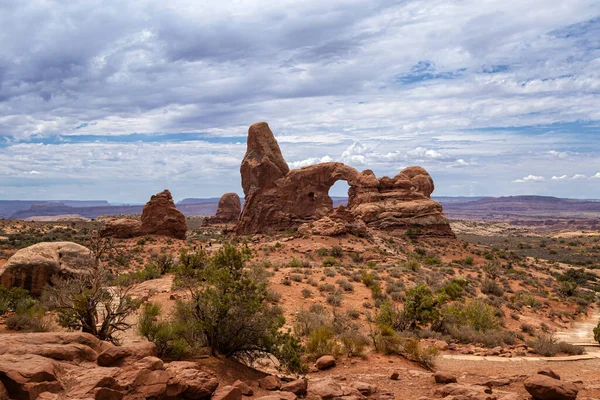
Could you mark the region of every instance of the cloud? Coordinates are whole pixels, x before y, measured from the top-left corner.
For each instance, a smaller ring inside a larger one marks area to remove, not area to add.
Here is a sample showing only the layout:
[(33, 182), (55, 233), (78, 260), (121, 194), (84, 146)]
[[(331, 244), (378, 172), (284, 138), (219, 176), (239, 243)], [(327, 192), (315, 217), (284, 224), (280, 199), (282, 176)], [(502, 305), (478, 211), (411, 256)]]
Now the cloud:
[(592, 178), (596, 179), (600, 179), (600, 172), (599, 172), (595, 174)]
[(331, 157), (327, 156), (322, 156), (324, 157), (311, 157), (307, 159), (299, 161), (292, 162), (288, 162), (288, 164), (291, 169), (300, 168), (306, 166), (317, 164), (319, 163), (330, 162), (334, 161)]
[(513, 182), (518, 183), (537, 182), (545, 182), (545, 178), (543, 176), (529, 175), (521, 179), (514, 180)]
[(561, 181), (569, 179), (567, 175), (564, 175), (560, 176), (554, 176), (550, 179), (556, 181)]
[(418, 147), (414, 149), (407, 152), (407, 155), (418, 159), (444, 159), (445, 157), (444, 155), (437, 151), (432, 149), (429, 149), (421, 147)]
[[(302, 1), (264, 2), (253, 0), (231, 3), (206, 0), (200, 9), (183, 0), (131, 2), (105, 0), (100, 8), (92, 2), (28, 2), (11, 0), (0, 2), (0, 160), (0, 183), (5, 197), (37, 196), (42, 186), (51, 197), (69, 193), (81, 197), (107, 194), (116, 198), (143, 199), (158, 186), (175, 181), (189, 195), (240, 190), (239, 168), (248, 125), (259, 120), (268, 121), (291, 165), (303, 165), (330, 155), (356, 167), (372, 168), (376, 173), (392, 175), (412, 163), (422, 164), (434, 176), (438, 194), (464, 194), (459, 190), (497, 195), (544, 190), (544, 186), (512, 185), (506, 176), (522, 176), (524, 171), (543, 171), (548, 177), (600, 171), (599, 50), (600, 20), (590, 12), (595, 5), (593, 0), (522, 1), (512, 0), (491, 4), (473, 0), (447, 3), (440, 0)], [(554, 194), (600, 197), (600, 189), (588, 184), (575, 188), (553, 184)], [(97, 193), (67, 182), (87, 182), (91, 172)], [(194, 170), (216, 175), (200, 185)], [(163, 178), (156, 172), (167, 165)], [(27, 173), (33, 169), (46, 179)], [(17, 172), (24, 182), (11, 178)], [(585, 164), (586, 171), (574, 169)]]

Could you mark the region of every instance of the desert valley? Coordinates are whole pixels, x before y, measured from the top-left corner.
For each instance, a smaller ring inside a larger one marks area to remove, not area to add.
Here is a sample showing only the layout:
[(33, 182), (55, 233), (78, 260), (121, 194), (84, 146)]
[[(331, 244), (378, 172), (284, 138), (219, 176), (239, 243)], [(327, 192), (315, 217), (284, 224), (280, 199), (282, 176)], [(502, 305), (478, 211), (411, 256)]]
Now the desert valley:
[[(496, 198), (435, 198), (432, 176), (422, 167), (407, 167), (392, 177), (377, 177), (371, 170), (359, 171), (340, 162), (326, 162), (291, 170), (268, 124), (259, 122), (249, 127), (246, 152), (240, 167), (243, 197), (227, 192), (219, 199), (189, 199), (176, 204), (169, 189), (153, 195), (144, 206), (112, 206), (102, 201), (65, 204), (4, 202), (0, 224), (0, 399), (169, 399), (261, 400), (336, 399), (559, 400), (600, 398), (600, 202), (532, 196)], [(331, 198), (329, 189), (339, 180), (349, 183), (348, 198)]]

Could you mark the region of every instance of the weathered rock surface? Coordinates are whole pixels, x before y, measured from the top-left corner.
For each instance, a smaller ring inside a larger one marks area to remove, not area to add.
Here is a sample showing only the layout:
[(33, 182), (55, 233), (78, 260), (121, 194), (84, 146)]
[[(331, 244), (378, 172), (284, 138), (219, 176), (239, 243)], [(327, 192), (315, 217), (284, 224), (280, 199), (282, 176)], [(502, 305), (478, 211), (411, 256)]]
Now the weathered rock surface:
[(326, 379), (314, 380), (309, 382), (308, 389), (308, 396), (316, 396), (320, 397), (324, 399), (330, 399), (335, 397), (339, 397), (344, 395), (341, 385), (332, 378), (324, 378)]
[(76, 243), (68, 242), (42, 242), (17, 251), (0, 270), (0, 283), (8, 288), (19, 287), (26, 289), (34, 296), (40, 296), (45, 286), (51, 281), (53, 276), (68, 277), (74, 277), (87, 272), (85, 268), (93, 264), (94, 258), (89, 249)]
[(316, 360), (315, 365), (316, 369), (323, 370), (328, 369), (333, 367), (336, 365), (336, 361), (334, 357), (333, 356), (325, 355)]
[(203, 225), (224, 224), (237, 222), (241, 213), (241, 201), (237, 193), (226, 193), (220, 198), (215, 216), (205, 218), (202, 222)]
[[(417, 234), (444, 236), (454, 235), (439, 203), (429, 199), (435, 185), (429, 174), (422, 167), (408, 167), (392, 178), (387, 177), (377, 178), (371, 170), (360, 172), (339, 162), (322, 163), (290, 171), (283, 157), (273, 134), (265, 122), (252, 124), (248, 133), (247, 151), (241, 165), (242, 184), (245, 196), (245, 203), (236, 231), (241, 234), (263, 233), (272, 230), (283, 230), (291, 228), (301, 228), (304, 232), (328, 235), (337, 235), (345, 233), (362, 233), (366, 227), (391, 231), (412, 229)], [(327, 193), (337, 180), (345, 180), (350, 185), (348, 207), (334, 214), (332, 200)]]
[[(152, 352), (149, 346), (137, 345), (117, 348), (106, 342), (102, 342), (91, 335), (82, 333), (33, 333), (0, 335), (0, 384), (5, 390), (9, 399), (60, 398), (87, 399), (115, 399), (168, 398), (201, 399), (210, 398), (220, 384), (212, 372), (203, 370), (198, 364), (191, 362), (172, 362), (166, 365), (159, 359), (147, 354)], [(227, 400), (238, 400), (242, 393), (235, 387), (235, 393), (222, 397)], [(119, 367), (102, 367), (95, 363), (97, 359), (102, 364), (119, 363)]]
[(176, 208), (171, 194), (169, 190), (165, 190), (152, 196), (143, 209), (141, 219), (141, 234), (156, 234), (181, 239), (186, 239), (187, 224), (185, 216)]
[(439, 384), (444, 384), (455, 383), (458, 381), (457, 380), (456, 376), (448, 372), (443, 371), (439, 371), (434, 374), (434, 378), (435, 382)]
[(99, 232), (100, 236), (104, 237), (125, 238), (130, 238), (135, 237), (141, 235), (141, 222), (137, 220), (128, 218), (114, 218), (106, 221), (105, 225), (101, 228)]
[(276, 376), (270, 375), (258, 380), (259, 386), (264, 389), (272, 391), (281, 389), (281, 382), (279, 378)]
[(281, 386), (281, 391), (294, 393), (295, 394), (299, 396), (305, 395), (307, 391), (308, 383), (306, 379), (297, 379), (286, 383)]
[(526, 379), (524, 383), (525, 388), (534, 399), (539, 400), (572, 400), (576, 399), (579, 391), (577, 387), (573, 383), (561, 381), (545, 375), (537, 374)]

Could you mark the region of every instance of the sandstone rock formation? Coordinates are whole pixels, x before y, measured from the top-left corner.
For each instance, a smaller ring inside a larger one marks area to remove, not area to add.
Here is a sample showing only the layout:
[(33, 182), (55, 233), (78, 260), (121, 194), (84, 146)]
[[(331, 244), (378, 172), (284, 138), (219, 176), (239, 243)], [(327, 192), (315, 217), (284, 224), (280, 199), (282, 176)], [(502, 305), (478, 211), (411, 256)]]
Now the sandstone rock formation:
[[(430, 199), (434, 184), (429, 174), (422, 167), (408, 167), (392, 178), (384, 177), (378, 179), (371, 170), (360, 172), (349, 166), (336, 162), (322, 163), (290, 171), (271, 130), (265, 122), (253, 124), (249, 129), (247, 151), (241, 165), (242, 186), (245, 194), (245, 203), (237, 228), (238, 234), (249, 234), (300, 227), (306, 232), (330, 235), (335, 235), (364, 229), (363, 224), (370, 228), (393, 231), (400, 230), (405, 232), (412, 228), (417, 233), (440, 236), (454, 236), (440, 204)], [(328, 194), (330, 187), (339, 180), (345, 180), (350, 186), (347, 209), (333, 212), (333, 203)]]
[(212, 372), (203, 370), (194, 362), (176, 361), (166, 364), (156, 357), (156, 348), (144, 345), (122, 348), (129, 355), (121, 359), (118, 368), (112, 365), (100, 366), (95, 362), (101, 354), (116, 353), (110, 343), (101, 341), (89, 334), (81, 333), (32, 333), (4, 335), (0, 336), (0, 386), (4, 388), (10, 399), (59, 398), (84, 399), (110, 399), (171, 398), (194, 399), (210, 398), (219, 385), (217, 378)]
[(241, 211), (241, 202), (238, 193), (226, 193), (220, 198), (215, 216), (208, 217), (203, 220), (203, 225), (224, 224), (235, 222), (239, 219)]
[(141, 234), (154, 234), (167, 236), (182, 239), (186, 238), (187, 225), (185, 216), (176, 208), (171, 194), (169, 190), (165, 190), (152, 196), (143, 209), (141, 219)]
[(88, 248), (75, 243), (69, 242), (42, 242), (17, 251), (0, 269), (0, 283), (7, 288), (21, 287), (29, 291), (32, 296), (40, 296), (45, 285), (49, 283), (53, 276), (72, 277), (86, 272), (85, 267), (92, 265), (94, 261), (94, 257)]
[(103, 237), (126, 238), (130, 238), (138, 236), (141, 234), (141, 222), (137, 220), (128, 218), (114, 218), (107, 220), (104, 226), (100, 229), (99, 234)]

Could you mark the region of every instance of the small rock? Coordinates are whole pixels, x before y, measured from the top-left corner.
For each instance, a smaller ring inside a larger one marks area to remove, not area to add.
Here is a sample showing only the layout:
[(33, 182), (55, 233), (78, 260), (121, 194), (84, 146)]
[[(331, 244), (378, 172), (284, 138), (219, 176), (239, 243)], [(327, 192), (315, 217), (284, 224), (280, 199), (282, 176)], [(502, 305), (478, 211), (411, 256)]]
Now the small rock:
[(320, 357), (317, 361), (316, 360), (315, 367), (319, 370), (323, 370), (331, 368), (335, 366), (336, 365), (336, 361), (334, 357), (332, 356), (326, 356), (328, 355)]
[(391, 374), (390, 379), (393, 380), (399, 380), (399, 377), (400, 375), (398, 371), (395, 371)]
[(317, 396), (323, 399), (331, 399), (331, 398), (343, 396), (343, 391), (339, 383), (334, 380), (330, 378), (326, 378), (321, 380), (309, 382), (308, 387), (308, 396)]
[(232, 386), (226, 386), (216, 390), (212, 396), (210, 400), (242, 400), (242, 393), (240, 389), (236, 387)]
[(294, 394), (299, 396), (304, 395), (306, 394), (307, 390), (308, 383), (306, 379), (299, 379), (286, 383), (281, 386), (281, 391), (294, 393)]
[(232, 386), (239, 388), (243, 396), (251, 396), (254, 394), (252, 389), (249, 385), (239, 379), (232, 384)]
[(258, 383), (260, 387), (266, 390), (274, 391), (275, 390), (279, 390), (281, 387), (281, 382), (278, 377), (271, 375), (258, 380)]
[(546, 366), (541, 368), (537, 371), (537, 374), (544, 375), (550, 377), (554, 379), (559, 380), (561, 379), (560, 375), (555, 372), (550, 368)]
[(439, 384), (446, 384), (455, 383), (458, 381), (457, 380), (456, 376), (448, 372), (441, 371), (437, 371), (434, 375), (435, 382)]
[(445, 351), (448, 350), (449, 346), (447, 342), (440, 340), (438, 340), (434, 342), (433, 347), (441, 351)]
[(370, 396), (373, 394), (377, 392), (378, 388), (377, 386), (367, 383), (363, 382), (354, 382), (350, 384), (351, 387), (359, 391), (362, 395), (366, 396)]

